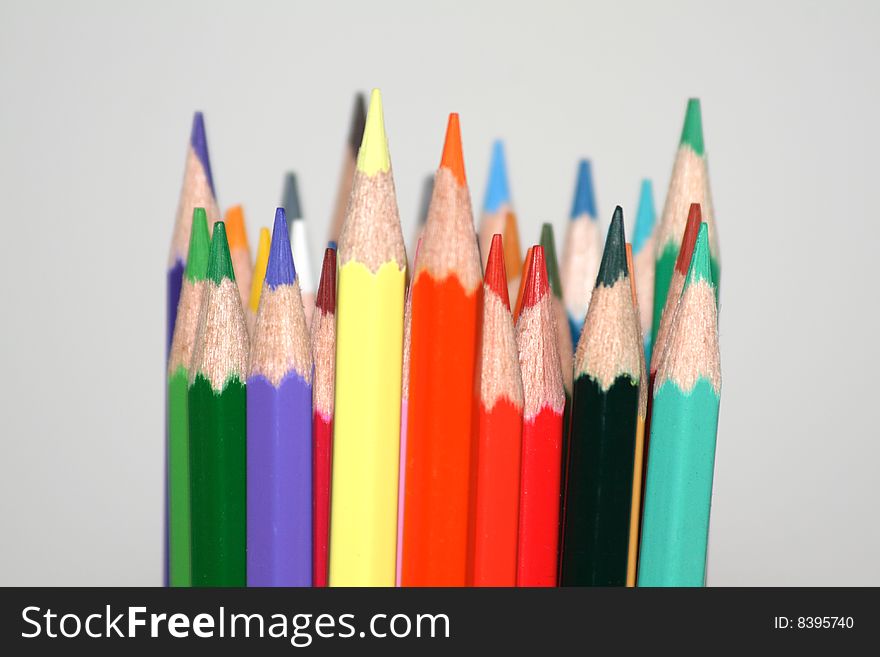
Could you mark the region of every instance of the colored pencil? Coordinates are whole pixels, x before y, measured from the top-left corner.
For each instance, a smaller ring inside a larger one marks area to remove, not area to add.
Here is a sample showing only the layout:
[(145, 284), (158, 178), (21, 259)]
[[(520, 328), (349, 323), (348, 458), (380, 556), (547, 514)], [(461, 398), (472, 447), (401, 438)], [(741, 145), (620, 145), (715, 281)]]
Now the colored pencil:
[(345, 219), (352, 188), (358, 153), (363, 137), (366, 118), (366, 101), (363, 93), (357, 93), (354, 101), (348, 137), (338, 187), (334, 212), (331, 220), (328, 240), (331, 246), (335, 248), (340, 236)]
[(167, 412), (168, 420), (168, 532), (169, 584), (174, 587), (187, 587), (191, 585), (191, 530), (189, 464), (189, 435), (187, 393), (190, 365), (199, 315), (199, 308), (207, 270), (209, 240), (205, 209), (194, 208), (185, 275), (180, 292), (177, 316), (168, 364)]
[(275, 217), (271, 247), (254, 330), (247, 390), (247, 575), (248, 586), (311, 586), (312, 579), (312, 361), (309, 340), (284, 210), (278, 207)]
[[(401, 586), (403, 555), (403, 536), (406, 478), (406, 463), (410, 366), (412, 310), (412, 279), (408, 285), (405, 299), (404, 318), (404, 333), (402, 367), (401, 404), (400, 441), (399, 473), (398, 488), (398, 516), (396, 574), (395, 585)], [(413, 268), (417, 265), (421, 242), (421, 238), (417, 241), (413, 261)], [(433, 175), (430, 182), (433, 189)]]
[(522, 439), (521, 490), (519, 510), (517, 561), (517, 586), (556, 586), (558, 569), (559, 501), (562, 437), (565, 396), (558, 347), (556, 316), (550, 291), (543, 246), (535, 246), (532, 250), (533, 256), (532, 265), (528, 270), (522, 309), (516, 328), (519, 364), (521, 369), (524, 395), (524, 407)]
[(259, 307), (259, 302), (266, 271), (269, 256), (271, 240), (271, 232), (267, 227), (261, 227), (259, 236), (256, 259), (254, 267), (247, 307), (247, 318), (249, 328), (252, 334), (256, 319), (256, 315)]
[(561, 581), (563, 585), (624, 586), (626, 579), (640, 368), (640, 339), (637, 331), (626, 262), (623, 214), (619, 205), (613, 215), (583, 331), (577, 347), (566, 487)]
[[(646, 369), (646, 364), (644, 351), (640, 349), (639, 401), (637, 416), (630, 518), (628, 559), (627, 564), (627, 587), (635, 587), (638, 559), (638, 547), (641, 516), (641, 506), (643, 483), (644, 445), (644, 436), (646, 424), (649, 384)], [(636, 275), (631, 273), (630, 281), (632, 300), (639, 336), (643, 340), (640, 304), (637, 294)], [(627, 243), (626, 248), (628, 270), (635, 273), (632, 244)]]
[(328, 557), (330, 526), (330, 497), (331, 487), (333, 422), (335, 387), (336, 335), (336, 249), (326, 248), (324, 255), (314, 314), (311, 323), (311, 345), (314, 363), (313, 400), (313, 586), (326, 588), (328, 577)]
[(493, 144), (488, 178), (483, 205), (479, 228), (479, 245), (483, 270), (485, 271), (494, 234), (504, 234), (507, 215), (512, 209), (503, 142), (497, 139)]
[(633, 276), (635, 281), (646, 360), (650, 363), (655, 265), (655, 243), (654, 232), (656, 217), (653, 195), (652, 182), (648, 179), (643, 179), (641, 184), (636, 223), (633, 240), (634, 262)]
[(475, 586), (516, 586), (523, 412), (523, 386), (520, 374), (515, 330), (510, 309), (502, 239), (497, 233), (491, 243), (483, 286), (483, 309), (479, 372), (479, 403), (477, 423), (472, 551), (470, 583)]
[(407, 263), (384, 124), (381, 94), (374, 88), (358, 159), (347, 216), (338, 242), (337, 347), (329, 570), (330, 586), (391, 586), (395, 585), (399, 450), (404, 305)]
[(231, 206), (226, 212), (225, 219), (227, 237), (236, 280), (243, 306), (247, 307), (250, 294), (253, 271), (252, 259), (245, 222), (243, 209), (241, 205)]
[(474, 383), (481, 289), (481, 269), (464, 166), (458, 115), (450, 114), (442, 160), (436, 175), (433, 195), (413, 283), (411, 360), (406, 467), (406, 488), (402, 585), (462, 586), (466, 583), (472, 438), (472, 423), (475, 407)]
[(299, 196), (297, 178), (295, 172), (288, 172), (285, 176), (281, 207), (285, 208), (285, 214), (289, 228), (294, 261), (296, 265), (297, 279), (301, 289), (306, 325), (310, 326), (312, 315), (314, 311), (316, 289), (309, 243), (307, 225), (302, 212)]
[(519, 289), (523, 272), (523, 267), (524, 261), (522, 257), (516, 213), (511, 210), (506, 215), (503, 235), (505, 256), (505, 263), (508, 271), (509, 289), (511, 293)]
[(660, 222), (656, 234), (656, 260), (652, 323), (652, 344), (656, 344), (663, 307), (666, 301), (671, 280), (691, 203), (700, 203), (704, 222), (708, 223), (711, 255), (712, 277), (717, 287), (719, 280), (719, 267), (717, 237), (714, 224), (714, 218), (704, 144), (700, 100), (692, 97), (688, 102), (680, 141)]
[(203, 116), (201, 112), (196, 112), (193, 118), (191, 133), (186, 155), (184, 174), (177, 211), (170, 251), (167, 279), (167, 331), (166, 344), (169, 351), (171, 345), (190, 236), (193, 212), (197, 206), (206, 209), (207, 219), (211, 224), (220, 219), (220, 214), (216, 201)]
[(249, 354), (248, 332), (229, 252), (224, 222), (216, 222), (213, 228), (205, 287), (203, 292), (191, 366), (188, 393), (188, 414), (190, 445), (192, 580), (194, 586), (246, 586), (246, 376)]
[(712, 260), (708, 225), (704, 223), (700, 228), (686, 280), (656, 376), (639, 574), (639, 586), (702, 586), (705, 582), (705, 568), (721, 381), (717, 328), (716, 292), (712, 277)]
[(575, 192), (563, 249), (561, 276), (563, 292), (573, 343), (577, 343), (583, 327), (591, 292), (590, 282), (596, 277), (602, 253), (602, 237), (598, 223), (593, 187), (591, 164), (589, 160), (584, 159), (579, 162)]
[(529, 246), (526, 252), (526, 255), (522, 267), (523, 276), (520, 279), (516, 295), (516, 301), (514, 306), (513, 317), (514, 323), (517, 321), (521, 311), (523, 296), (528, 275), (529, 269), (531, 267), (533, 256), (533, 246)]

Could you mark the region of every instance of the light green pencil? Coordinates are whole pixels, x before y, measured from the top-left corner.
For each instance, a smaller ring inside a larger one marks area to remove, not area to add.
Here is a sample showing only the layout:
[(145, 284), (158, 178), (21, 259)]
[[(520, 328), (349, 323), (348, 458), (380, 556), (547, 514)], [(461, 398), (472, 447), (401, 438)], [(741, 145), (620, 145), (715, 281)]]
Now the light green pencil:
[(705, 570), (721, 383), (717, 328), (716, 288), (713, 281), (707, 224), (703, 223), (700, 228), (687, 276), (655, 379), (643, 524), (638, 575), (638, 586), (704, 586)]

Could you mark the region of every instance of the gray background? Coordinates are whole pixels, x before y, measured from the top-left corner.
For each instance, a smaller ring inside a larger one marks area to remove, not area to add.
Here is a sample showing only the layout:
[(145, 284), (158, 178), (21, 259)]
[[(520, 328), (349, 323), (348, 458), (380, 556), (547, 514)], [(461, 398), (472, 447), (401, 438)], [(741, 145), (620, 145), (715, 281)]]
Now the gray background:
[(578, 156), (593, 158), (600, 215), (605, 223), (618, 202), (632, 219), (640, 177), (652, 176), (662, 205), (688, 95), (701, 96), (723, 262), (721, 330), (724, 381), (708, 576), (710, 585), (880, 584), (876, 474), (880, 443), (874, 411), (878, 326), (872, 261), (880, 235), (876, 202), (880, 3), (669, 3), (569, 2), (512, 3), (326, 2), (24, 3), (4, 0), (0, 8), (0, 198), (3, 293), (0, 466), (0, 584), (159, 584), (161, 580), (165, 267), (192, 110), (204, 109), (219, 202), (245, 204), (252, 245), (260, 225), (270, 224), (286, 167), (297, 169), (317, 260), (333, 201), (353, 91), (381, 87), (405, 235), (412, 237), (423, 176), (438, 165), (447, 112), (460, 111), (473, 200), (481, 202), (492, 138), (506, 137), (512, 188), (525, 243), (535, 240), (542, 220), (564, 229)]

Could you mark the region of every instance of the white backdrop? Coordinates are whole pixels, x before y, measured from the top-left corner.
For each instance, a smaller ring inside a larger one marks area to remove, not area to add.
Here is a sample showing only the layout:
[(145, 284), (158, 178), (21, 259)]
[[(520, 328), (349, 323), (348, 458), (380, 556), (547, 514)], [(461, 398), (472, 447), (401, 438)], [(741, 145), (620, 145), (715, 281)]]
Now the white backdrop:
[(633, 219), (640, 177), (651, 176), (661, 208), (688, 95), (701, 96), (723, 263), (721, 313), (723, 387), (708, 577), (709, 584), (880, 584), (877, 476), (880, 443), (873, 406), (878, 360), (873, 257), (880, 235), (873, 189), (877, 182), (880, 5), (873, 3), (540, 2), (523, 11), (510, 2), (299, 2), (53, 3), (5, 1), (0, 6), (0, 197), (3, 293), (0, 474), (0, 584), (157, 584), (161, 582), (165, 268), (192, 110), (204, 109), (219, 202), (245, 205), (253, 245), (260, 225), (271, 223), (285, 168), (297, 169), (316, 262), (326, 235), (354, 91), (381, 87), (405, 235), (412, 237), (423, 176), (437, 167), (447, 112), (460, 111), (467, 168), (476, 207), (481, 203), (492, 138), (505, 137), (513, 193), (525, 244), (536, 240), (541, 221), (553, 221), (560, 237), (571, 199), (577, 157), (593, 158), (599, 212), (605, 223), (618, 202)]

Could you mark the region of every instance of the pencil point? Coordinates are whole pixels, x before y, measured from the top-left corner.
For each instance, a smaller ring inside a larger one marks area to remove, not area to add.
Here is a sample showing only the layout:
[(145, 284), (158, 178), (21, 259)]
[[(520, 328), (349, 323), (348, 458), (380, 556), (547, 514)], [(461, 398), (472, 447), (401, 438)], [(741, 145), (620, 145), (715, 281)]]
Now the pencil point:
[(701, 216), (701, 207), (699, 203), (692, 203), (690, 207), (687, 221), (675, 267), (678, 272), (683, 275), (687, 275), (689, 266), (698, 232), (702, 221)]
[(382, 100), (379, 89), (373, 89), (371, 95), (363, 136), (357, 159), (357, 169), (369, 176), (373, 176), (380, 172), (387, 172), (390, 168), (390, 158), (385, 130)]
[(206, 278), (218, 285), (222, 284), (223, 279), (229, 279), (235, 282), (235, 277), (229, 250), (225, 225), (221, 220), (214, 223), (210, 247)]
[(256, 314), (259, 307), (259, 301), (266, 272), (271, 241), (271, 234), (268, 228), (261, 227), (258, 240), (256, 259), (253, 270), (251, 289), (248, 305), (252, 312)]
[(562, 294), (562, 288), (555, 245), (555, 238), (552, 224), (545, 222), (542, 226), (539, 243), (543, 248), (549, 283), (555, 297), (561, 298)]
[(641, 251), (645, 244), (652, 234), (656, 220), (656, 212), (654, 203), (652, 183), (650, 179), (643, 179), (641, 183), (637, 215), (633, 240), (633, 249), (637, 254)]
[(207, 140), (203, 113), (200, 111), (196, 111), (193, 118), (190, 141), (190, 145), (203, 167), (212, 193), (215, 194), (214, 186), (208, 150)]
[(595, 287), (601, 285), (611, 287), (621, 278), (627, 275), (626, 253), (625, 248), (626, 242), (622, 207), (616, 206), (607, 236)]
[(467, 184), (463, 158), (462, 145), (458, 113), (451, 113), (449, 116), (443, 152), (440, 167), (449, 169), (462, 187)]
[(198, 207), (193, 210), (192, 225), (185, 272), (185, 276), (189, 281), (193, 282), (205, 279), (208, 265), (208, 256), (210, 245), (210, 238), (208, 233), (206, 212), (204, 208)]
[(227, 238), (230, 249), (242, 248), (249, 249), (244, 219), (243, 209), (241, 205), (236, 205), (229, 208), (225, 215), (225, 219)]
[(274, 289), (281, 285), (292, 285), (296, 278), (296, 274), (292, 255), (288, 228), (284, 209), (277, 207), (272, 234), (269, 257), (267, 265), (265, 280), (270, 289)]
[(286, 217), (290, 220), (302, 219), (302, 215), (299, 198), (297, 177), (294, 172), (288, 172), (285, 177), (282, 201), (281, 207), (284, 208)]
[(596, 213), (591, 166), (590, 160), (582, 159), (579, 163), (578, 168), (576, 186), (570, 218), (575, 219), (584, 214), (588, 215), (591, 219), (596, 220)]
[(523, 308), (531, 307), (538, 303), (549, 290), (549, 286), (544, 248), (540, 245), (536, 245), (532, 247), (532, 254), (531, 263), (528, 269), (527, 277), (523, 294), (522, 304)]
[(502, 240), (502, 236), (496, 233), (493, 236), (487, 261), (484, 279), (487, 286), (500, 297), (507, 308), (510, 309), (509, 303), (508, 286), (504, 257), (504, 253)]
[(484, 212), (494, 213), (504, 204), (510, 204), (510, 194), (504, 148), (502, 140), (496, 140), (493, 145), (489, 178), (484, 200)]
[(361, 145), (365, 129), (366, 117), (367, 109), (365, 95), (359, 91), (356, 95), (353, 110), (349, 136), (349, 146), (354, 157), (357, 157), (358, 151)]
[(324, 255), (319, 285), (316, 296), (316, 307), (326, 313), (330, 313), (335, 312), (336, 306), (336, 251), (331, 248), (326, 248)]
[(684, 287), (686, 289), (696, 282), (704, 280), (711, 286), (714, 286), (711, 271), (711, 262), (708, 238), (708, 224), (702, 223), (699, 228), (687, 276)]
[(697, 98), (692, 98), (688, 100), (685, 118), (680, 141), (680, 146), (689, 145), (697, 155), (704, 156), (704, 144), (700, 100)]

